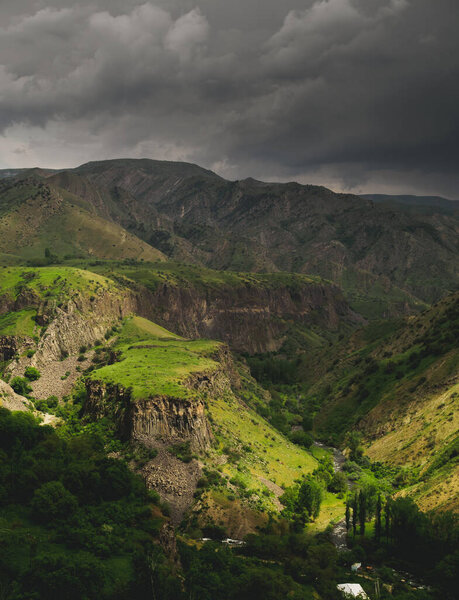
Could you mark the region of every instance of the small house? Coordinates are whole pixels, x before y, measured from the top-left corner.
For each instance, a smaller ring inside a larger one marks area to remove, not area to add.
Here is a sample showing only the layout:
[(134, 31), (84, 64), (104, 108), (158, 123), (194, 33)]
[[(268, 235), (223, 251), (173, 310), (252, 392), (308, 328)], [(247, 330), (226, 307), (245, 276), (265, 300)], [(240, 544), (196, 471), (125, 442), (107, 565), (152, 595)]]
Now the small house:
[(369, 600), (368, 596), (360, 584), (354, 583), (344, 583), (337, 585), (337, 589), (341, 592), (346, 599), (351, 599)]

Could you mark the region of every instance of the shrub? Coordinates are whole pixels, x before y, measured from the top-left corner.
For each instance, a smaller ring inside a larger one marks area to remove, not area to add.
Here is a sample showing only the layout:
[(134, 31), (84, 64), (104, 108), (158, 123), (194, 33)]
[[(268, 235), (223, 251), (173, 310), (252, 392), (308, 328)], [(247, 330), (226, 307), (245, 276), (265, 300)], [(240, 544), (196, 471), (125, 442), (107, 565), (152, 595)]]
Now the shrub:
[(13, 389), (17, 394), (25, 396), (31, 392), (32, 390), (27, 379), (19, 377), (14, 377), (10, 384)]
[(313, 443), (313, 439), (310, 434), (309, 434), (304, 431), (299, 430), (292, 433), (290, 437), (291, 441), (296, 444), (303, 446), (306, 448), (310, 448)]
[(328, 490), (332, 492), (338, 494), (347, 492), (347, 479), (344, 473), (340, 472), (335, 472), (328, 486)]
[(30, 366), (25, 369), (24, 376), (30, 381), (38, 380), (41, 376), (41, 374), (37, 368)]
[(59, 401), (57, 397), (53, 395), (52, 395), (48, 397), (46, 401), (48, 408), (56, 408), (58, 405)]
[(168, 448), (168, 451), (180, 460), (186, 463), (190, 462), (192, 460), (193, 456), (191, 452), (190, 445), (190, 441), (186, 442), (181, 442), (173, 445)]

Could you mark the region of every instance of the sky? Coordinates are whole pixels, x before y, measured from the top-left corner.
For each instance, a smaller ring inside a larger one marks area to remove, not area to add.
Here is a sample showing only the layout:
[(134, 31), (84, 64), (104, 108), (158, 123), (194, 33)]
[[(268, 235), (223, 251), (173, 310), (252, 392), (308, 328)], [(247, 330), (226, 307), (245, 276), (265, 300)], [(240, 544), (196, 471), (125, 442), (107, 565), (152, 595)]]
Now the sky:
[(399, 193), (436, 194), (459, 200), (459, 2), (455, 0), (151, 0), (0, 0), (0, 168), (39, 166), (64, 169), (92, 160), (126, 157), (192, 161), (231, 179), (247, 178), (320, 184), (338, 191), (361, 193)]

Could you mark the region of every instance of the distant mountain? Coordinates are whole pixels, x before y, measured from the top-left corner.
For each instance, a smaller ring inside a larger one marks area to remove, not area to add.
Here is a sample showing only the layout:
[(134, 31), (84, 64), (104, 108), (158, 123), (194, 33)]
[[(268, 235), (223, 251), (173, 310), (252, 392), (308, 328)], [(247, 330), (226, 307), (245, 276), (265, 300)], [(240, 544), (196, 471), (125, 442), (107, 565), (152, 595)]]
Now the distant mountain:
[[(171, 259), (223, 270), (267, 272), (283, 271), (305, 273), (327, 278), (342, 287), (353, 308), (368, 318), (413, 311), (457, 288), (459, 224), (458, 213), (445, 211), (407, 211), (401, 203), (387, 204), (348, 194), (337, 194), (323, 187), (309, 185), (266, 183), (254, 180), (228, 181), (194, 164), (140, 159), (119, 159), (89, 163), (67, 171), (34, 173), (57, 197), (71, 198), (71, 204), (113, 226), (117, 226)], [(93, 256), (110, 254), (101, 239), (97, 249), (86, 244)], [(112, 241), (111, 248), (117, 248), (117, 256), (123, 256), (122, 248)], [(0, 211), (5, 204), (5, 192), (0, 192)], [(76, 229), (80, 236), (84, 229), (79, 225)]]
[(426, 212), (427, 209), (430, 212), (444, 212), (448, 214), (451, 214), (459, 212), (459, 201), (450, 200), (437, 196), (396, 195), (372, 194), (365, 194), (360, 197), (376, 202), (391, 206), (395, 205), (408, 207), (420, 210)]
[(316, 274), (329, 279), (342, 286), (355, 308), (368, 316), (402, 312), (419, 301), (431, 302), (457, 286), (459, 224), (456, 214), (410, 214), (396, 206), (390, 207), (350, 194), (337, 194), (323, 187), (306, 185), (265, 183), (251, 179), (230, 182), (196, 165), (152, 160), (114, 160), (86, 164), (73, 170), (59, 173), (49, 178), (49, 182), (86, 199), (99, 214), (118, 223), (171, 258), (216, 268), (243, 271), (286, 271)]

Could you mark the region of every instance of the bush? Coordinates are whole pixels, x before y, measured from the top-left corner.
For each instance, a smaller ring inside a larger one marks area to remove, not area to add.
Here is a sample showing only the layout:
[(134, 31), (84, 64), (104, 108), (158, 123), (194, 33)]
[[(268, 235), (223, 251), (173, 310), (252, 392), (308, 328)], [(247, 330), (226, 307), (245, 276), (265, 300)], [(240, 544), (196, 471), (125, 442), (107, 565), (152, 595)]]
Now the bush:
[(306, 448), (310, 448), (313, 444), (313, 440), (312, 436), (304, 431), (299, 430), (292, 433), (290, 437), (291, 441), (296, 444), (302, 446)]
[(186, 463), (190, 462), (192, 460), (193, 456), (191, 452), (190, 446), (190, 442), (189, 441), (183, 442), (175, 444), (169, 447), (168, 450), (170, 453), (180, 460)]
[(25, 396), (31, 392), (32, 390), (27, 379), (19, 377), (14, 377), (10, 384), (13, 389), (16, 393), (20, 395)]
[(347, 479), (344, 473), (340, 472), (335, 472), (328, 486), (328, 491), (339, 494), (344, 494), (347, 490)]
[(30, 366), (25, 369), (24, 376), (30, 381), (34, 381), (39, 379), (41, 376), (41, 374), (37, 368)]

